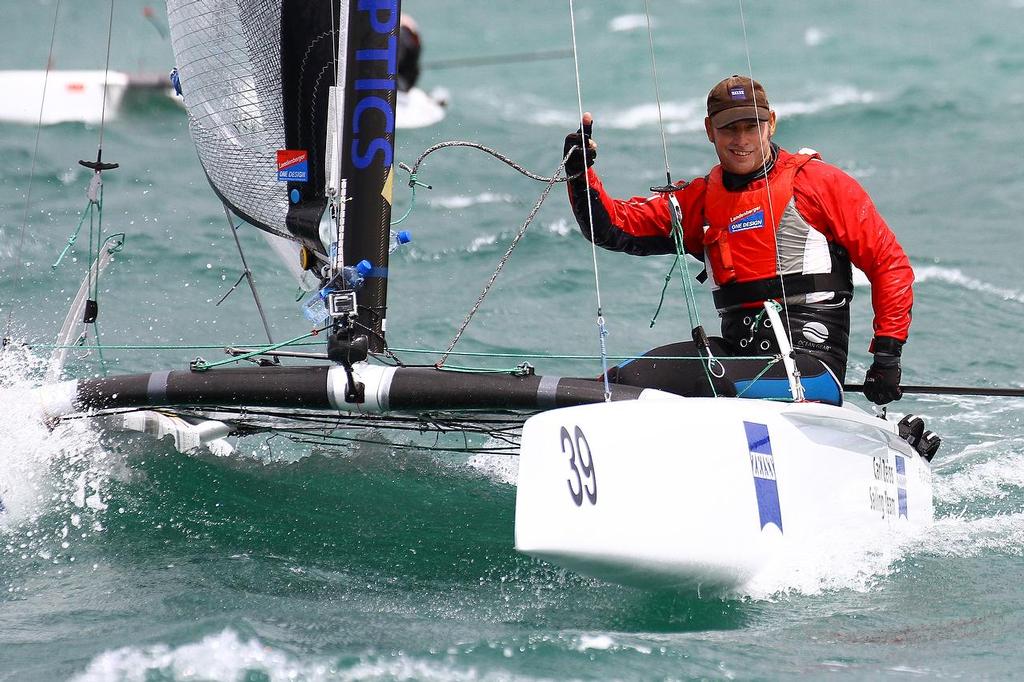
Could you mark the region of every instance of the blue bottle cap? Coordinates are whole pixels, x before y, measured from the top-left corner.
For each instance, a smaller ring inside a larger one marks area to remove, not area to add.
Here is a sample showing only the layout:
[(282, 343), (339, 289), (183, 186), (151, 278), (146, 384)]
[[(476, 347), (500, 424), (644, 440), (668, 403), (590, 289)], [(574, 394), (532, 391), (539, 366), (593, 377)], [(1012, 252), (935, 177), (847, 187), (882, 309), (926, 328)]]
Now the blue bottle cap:
[(371, 272), (373, 268), (372, 263), (364, 259), (359, 262), (356, 266), (356, 270), (358, 274), (364, 277)]
[(300, 191), (296, 188), (291, 190), (289, 195), (291, 203), (295, 204), (299, 203), (301, 199), (301, 195)]
[(412, 241), (412, 237), (410, 233), (406, 230), (402, 230), (397, 233), (396, 237), (396, 241), (400, 244), (404, 244), (408, 243)]

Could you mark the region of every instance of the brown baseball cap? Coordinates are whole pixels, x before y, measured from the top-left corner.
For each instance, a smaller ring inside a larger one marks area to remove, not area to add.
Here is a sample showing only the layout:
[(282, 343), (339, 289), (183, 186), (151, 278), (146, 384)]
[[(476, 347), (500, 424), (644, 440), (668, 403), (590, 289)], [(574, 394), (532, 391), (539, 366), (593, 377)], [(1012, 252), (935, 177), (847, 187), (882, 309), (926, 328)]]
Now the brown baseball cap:
[(721, 81), (710, 91), (707, 101), (707, 112), (714, 128), (722, 128), (738, 120), (751, 119), (768, 120), (770, 111), (766, 94), (761, 84), (746, 76), (734, 75)]

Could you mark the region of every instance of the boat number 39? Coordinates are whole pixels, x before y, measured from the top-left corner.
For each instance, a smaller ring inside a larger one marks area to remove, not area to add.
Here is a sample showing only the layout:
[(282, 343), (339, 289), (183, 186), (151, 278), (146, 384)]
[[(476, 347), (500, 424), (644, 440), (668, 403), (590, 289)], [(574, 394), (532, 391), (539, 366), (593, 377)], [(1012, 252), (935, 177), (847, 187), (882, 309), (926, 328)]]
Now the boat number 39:
[(583, 505), (584, 493), (591, 505), (596, 505), (597, 497), (597, 484), (592, 453), (588, 442), (580, 427), (576, 426), (572, 434), (563, 426), (560, 433), (562, 452), (568, 456), (571, 472), (570, 476), (567, 480), (568, 488), (573, 501), (577, 507)]

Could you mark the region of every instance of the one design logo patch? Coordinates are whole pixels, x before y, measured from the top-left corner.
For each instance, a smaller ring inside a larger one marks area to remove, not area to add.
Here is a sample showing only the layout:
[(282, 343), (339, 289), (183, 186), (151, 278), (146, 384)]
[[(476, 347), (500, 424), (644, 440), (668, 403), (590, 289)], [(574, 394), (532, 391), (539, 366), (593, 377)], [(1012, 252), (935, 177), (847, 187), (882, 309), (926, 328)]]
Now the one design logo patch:
[(805, 338), (812, 343), (823, 344), (828, 340), (829, 336), (828, 328), (823, 324), (819, 322), (809, 322), (802, 327), (802, 333)]
[(774, 523), (781, 532), (783, 528), (774, 461), (767, 425), (744, 421), (744, 426), (747, 439), (752, 472), (759, 513), (761, 530), (769, 523)]
[(763, 207), (756, 207), (740, 214), (732, 218), (728, 228), (728, 233), (735, 233), (764, 227), (765, 221)]
[(898, 515), (908, 519), (908, 507), (906, 483), (905, 458), (896, 454), (896, 478), (898, 498)]
[(288, 182), (286, 181), (308, 182), (309, 178), (308, 165), (308, 152), (304, 150), (277, 150), (277, 155), (278, 181)]
[(737, 86), (730, 89), (730, 95), (731, 99), (736, 100), (743, 100), (747, 98), (746, 92), (744, 87), (740, 86)]

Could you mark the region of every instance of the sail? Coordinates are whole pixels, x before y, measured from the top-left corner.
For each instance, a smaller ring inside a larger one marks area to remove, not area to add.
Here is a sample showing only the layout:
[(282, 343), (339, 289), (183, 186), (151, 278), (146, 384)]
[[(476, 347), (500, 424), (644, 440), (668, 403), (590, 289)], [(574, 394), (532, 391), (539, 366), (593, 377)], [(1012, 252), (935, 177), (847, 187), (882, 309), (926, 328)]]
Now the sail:
[(287, 193), (277, 180), (276, 165), (277, 151), (285, 148), (285, 127), (282, 102), (281, 45), (281, 3), (272, 1), (202, 0), (168, 0), (167, 10), (179, 82), (189, 118), (190, 131), (201, 162), (213, 188), (237, 216), (258, 227), (285, 236), (290, 236), (286, 224), (288, 209)]
[[(370, 345), (375, 351), (383, 348), (396, 96), (397, 46), (400, 0), (332, 0), (328, 2), (288, 2), (284, 0), (168, 0), (168, 15), (179, 81), (195, 146), (213, 189), (237, 216), (257, 227), (298, 242), (307, 247), (307, 265), (319, 272), (334, 241), (341, 242), (344, 265), (367, 260), (372, 266), (359, 297), (360, 325), (370, 330)], [(324, 225), (329, 191), (339, 194), (344, 234)]]

